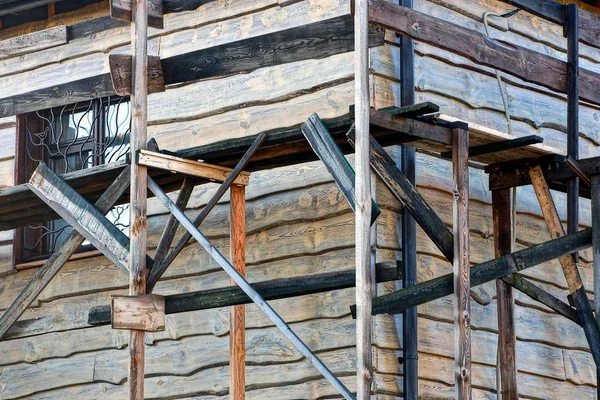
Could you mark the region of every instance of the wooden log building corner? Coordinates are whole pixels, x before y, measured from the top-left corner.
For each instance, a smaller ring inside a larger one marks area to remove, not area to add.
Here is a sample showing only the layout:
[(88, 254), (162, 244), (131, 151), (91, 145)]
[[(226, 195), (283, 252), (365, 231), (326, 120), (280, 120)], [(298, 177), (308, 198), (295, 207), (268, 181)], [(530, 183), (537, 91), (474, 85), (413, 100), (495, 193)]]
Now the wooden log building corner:
[(0, 399), (395, 399), (533, 399), (600, 398), (600, 351), (600, 249), (600, 1), (589, 0), (0, 0), (0, 249)]

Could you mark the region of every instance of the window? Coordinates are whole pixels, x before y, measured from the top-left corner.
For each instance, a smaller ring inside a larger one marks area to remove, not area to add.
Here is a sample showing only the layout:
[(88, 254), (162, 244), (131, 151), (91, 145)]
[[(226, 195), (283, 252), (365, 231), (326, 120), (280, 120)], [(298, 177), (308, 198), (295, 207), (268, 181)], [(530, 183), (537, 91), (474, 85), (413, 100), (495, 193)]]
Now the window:
[[(117, 161), (124, 159), (129, 151), (129, 138), (131, 114), (128, 97), (94, 99), (88, 102), (18, 116), (18, 139), (15, 183), (20, 184), (28, 181), (39, 162), (43, 162), (58, 175)], [(15, 233), (15, 262), (21, 263), (44, 259), (62, 244), (72, 230), (62, 219), (22, 228)], [(126, 206), (118, 206), (109, 211), (108, 218), (127, 234), (129, 214)], [(79, 251), (88, 251), (94, 249), (87, 241)]]

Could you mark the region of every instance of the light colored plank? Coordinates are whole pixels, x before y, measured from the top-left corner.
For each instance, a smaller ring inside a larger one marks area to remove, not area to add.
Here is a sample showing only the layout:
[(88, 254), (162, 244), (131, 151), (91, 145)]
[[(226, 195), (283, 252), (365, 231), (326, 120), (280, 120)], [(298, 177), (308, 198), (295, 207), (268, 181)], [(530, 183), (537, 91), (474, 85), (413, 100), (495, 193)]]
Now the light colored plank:
[(165, 331), (165, 300), (163, 296), (152, 294), (147, 295), (127, 296), (113, 296), (111, 299), (111, 325), (113, 329), (122, 329), (151, 332)]
[(67, 28), (65, 25), (51, 28), (0, 41), (0, 58), (13, 57), (25, 53), (32, 53), (41, 50), (66, 44), (68, 42), (67, 33)]
[[(198, 178), (203, 178), (219, 182), (223, 182), (227, 177), (231, 173), (232, 169), (196, 161), (184, 159), (168, 155), (145, 150), (141, 150), (139, 154), (139, 164), (148, 167), (157, 168)], [(241, 172), (239, 176), (234, 180), (233, 184), (248, 186), (250, 175), (248, 172)]]

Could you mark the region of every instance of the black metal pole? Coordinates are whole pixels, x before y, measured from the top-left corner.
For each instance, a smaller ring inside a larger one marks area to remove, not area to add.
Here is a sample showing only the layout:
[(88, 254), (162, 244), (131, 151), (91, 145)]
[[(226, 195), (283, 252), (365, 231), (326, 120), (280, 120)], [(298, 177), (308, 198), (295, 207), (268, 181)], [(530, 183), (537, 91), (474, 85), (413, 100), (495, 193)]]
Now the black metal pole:
[[(417, 307), (406, 310), (403, 314), (403, 354), (404, 362), (403, 366), (404, 392), (404, 398), (408, 400), (417, 400), (418, 396), (418, 330)], [(416, 222), (408, 212), (402, 212), (402, 226), (403, 276), (403, 288), (415, 286), (417, 279)], [(400, 56), (401, 69), (400, 73), (401, 85), (401, 105), (405, 106), (415, 104), (414, 65), (414, 43), (410, 38), (402, 36), (400, 41), (401, 45)], [(416, 177), (415, 147), (403, 145), (401, 153), (401, 169), (414, 186)], [(413, 0), (400, 0), (402, 6), (413, 9)]]

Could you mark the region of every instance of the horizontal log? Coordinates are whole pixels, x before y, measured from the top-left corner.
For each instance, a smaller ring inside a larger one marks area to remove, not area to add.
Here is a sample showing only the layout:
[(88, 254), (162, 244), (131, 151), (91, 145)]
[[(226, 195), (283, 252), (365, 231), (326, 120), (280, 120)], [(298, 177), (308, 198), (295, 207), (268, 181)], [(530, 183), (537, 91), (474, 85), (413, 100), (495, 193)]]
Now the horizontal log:
[[(261, 68), (314, 58), (322, 58), (354, 50), (354, 25), (350, 14), (316, 23), (263, 35), (170, 57), (161, 60), (164, 84), (168, 85), (188, 82), (200, 79), (242, 73)], [(58, 85), (54, 85), (18, 95), (0, 98), (0, 118), (67, 105), (96, 98), (112, 96), (120, 92), (126, 93), (129, 86), (127, 78), (129, 74), (123, 61), (127, 56), (112, 56), (113, 80), (109, 72)], [(151, 91), (162, 91), (161, 73), (157, 67), (150, 70)], [(383, 46), (384, 34), (382, 29), (373, 27), (370, 33), (370, 46)]]
[[(554, 259), (559, 257), (591, 246), (592, 230), (588, 229), (556, 239), (485, 262), (471, 268), (470, 273), (471, 285), (476, 286), (523, 270)], [(454, 293), (452, 273), (442, 276), (408, 288), (375, 298), (373, 302), (373, 315), (386, 313), (397, 314), (405, 310)], [(355, 306), (350, 306), (354, 313)]]
[[(250, 284), (266, 300), (275, 300), (312, 294), (353, 287), (355, 286), (355, 270), (346, 270), (336, 272), (324, 273), (294, 278), (286, 278)], [(165, 296), (165, 313), (170, 314), (252, 303), (251, 299), (237, 286), (233, 286), (190, 293)], [(399, 279), (399, 266), (395, 263), (386, 262), (377, 264), (377, 282), (384, 282)], [(89, 310), (88, 323), (92, 325), (102, 325), (111, 323), (110, 306), (98, 306)]]
[[(373, 23), (414, 39), (457, 53), (477, 63), (517, 76), (525, 81), (536, 84), (563, 93), (567, 92), (567, 65), (565, 61), (512, 44), (506, 44), (493, 40), (482, 34), (473, 30), (381, 0), (369, 0), (369, 21)], [(600, 105), (600, 93), (597, 89), (600, 85), (600, 74), (584, 69), (580, 69), (580, 98), (589, 102)]]
[(39, 31), (0, 41), (0, 59), (3, 58), (15, 56), (26, 53), (30, 53), (49, 48), (50, 48), (68, 43), (67, 32), (67, 27), (63, 25)]
[[(132, 4), (135, 0), (110, 0), (110, 13), (112, 18), (123, 21), (132, 22)], [(148, 26), (158, 29), (163, 29), (164, 26), (163, 21), (163, 0), (147, 0), (148, 10), (147, 12), (148, 16)]]

